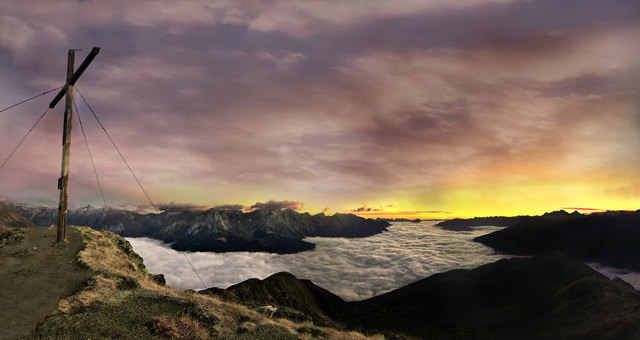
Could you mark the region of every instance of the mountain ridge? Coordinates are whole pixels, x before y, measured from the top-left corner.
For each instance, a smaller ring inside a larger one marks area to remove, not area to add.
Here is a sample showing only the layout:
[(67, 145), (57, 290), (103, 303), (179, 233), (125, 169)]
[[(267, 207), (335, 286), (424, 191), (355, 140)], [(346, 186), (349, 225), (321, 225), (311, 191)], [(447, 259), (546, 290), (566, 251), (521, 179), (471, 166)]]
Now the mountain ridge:
[[(236, 251), (262, 251), (278, 253), (294, 253), (315, 248), (315, 244), (302, 240), (306, 237), (363, 237), (386, 231), (390, 223), (380, 220), (366, 219), (350, 214), (336, 214), (329, 216), (322, 213), (314, 215), (307, 213), (299, 213), (293, 210), (260, 209), (249, 212), (216, 208), (200, 211), (164, 212), (157, 214), (142, 214), (130, 211), (110, 208), (82, 208), (68, 211), (68, 224), (89, 226), (97, 230), (108, 231), (127, 237), (151, 237), (171, 244), (173, 248), (178, 250), (223, 252)], [(52, 208), (34, 207), (13, 203), (12, 208), (28, 219), (39, 225), (55, 224), (57, 219), (57, 210)]]
[(458, 269), (436, 274), (383, 294), (364, 300), (347, 302), (307, 280), (301, 280), (289, 273), (277, 273), (263, 280), (249, 279), (226, 289), (212, 288), (199, 292), (206, 295), (214, 295), (250, 306), (269, 304), (276, 312), (281, 308), (292, 308), (310, 316), (314, 321), (367, 333), (382, 332), (386, 337), (401, 339), (405, 336), (423, 338), (452, 339), (466, 338), (477, 339), (528, 339), (551, 338), (574, 339), (640, 339), (640, 293), (621, 279), (609, 279), (578, 260), (558, 252), (549, 252), (530, 258), (518, 258), (504, 259), (468, 270)]
[(530, 218), (489, 234), (477, 237), (473, 240), (501, 252), (516, 255), (531, 255), (552, 250), (558, 250), (578, 258), (584, 261), (595, 262), (608, 266), (640, 272), (640, 211), (633, 212), (609, 212), (586, 215), (563, 212), (556, 212)]

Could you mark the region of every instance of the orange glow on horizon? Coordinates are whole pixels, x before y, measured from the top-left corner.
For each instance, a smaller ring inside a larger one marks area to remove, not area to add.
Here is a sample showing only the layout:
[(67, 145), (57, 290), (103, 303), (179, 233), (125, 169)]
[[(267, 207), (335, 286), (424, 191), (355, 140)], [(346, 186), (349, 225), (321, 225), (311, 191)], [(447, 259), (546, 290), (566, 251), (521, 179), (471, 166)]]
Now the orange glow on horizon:
[(349, 213), (359, 216), (369, 218), (387, 218), (392, 219), (396, 218), (417, 219), (449, 219), (451, 213), (447, 211), (370, 211), (358, 212), (350, 211)]

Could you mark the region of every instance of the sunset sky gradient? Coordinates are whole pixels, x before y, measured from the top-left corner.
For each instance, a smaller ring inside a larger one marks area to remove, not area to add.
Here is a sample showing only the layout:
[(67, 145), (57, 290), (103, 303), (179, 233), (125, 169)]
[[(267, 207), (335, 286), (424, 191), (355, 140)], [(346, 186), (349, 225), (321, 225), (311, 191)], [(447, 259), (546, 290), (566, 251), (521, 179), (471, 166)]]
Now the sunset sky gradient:
[[(28, 1), (0, 2), (0, 108), (64, 84), (67, 49), (79, 47), (77, 65), (94, 45), (102, 50), (77, 85), (92, 105), (154, 200), (172, 207), (209, 207), (233, 203), (250, 208), (258, 202), (286, 203), (299, 210), (314, 213), (354, 212), (364, 216), (442, 218), (499, 215), (536, 214), (563, 208), (636, 210), (640, 207), (640, 2), (629, 0), (548, 0), (398, 1), (376, 0), (326, 1)], [(0, 173), (0, 198), (57, 206), (63, 104), (47, 115)], [(109, 206), (135, 207), (148, 203), (82, 101), (76, 98)], [(70, 199), (72, 206), (103, 206), (77, 120), (73, 132)], [(51, 101), (53, 94), (0, 114), (0, 159), (4, 159)]]

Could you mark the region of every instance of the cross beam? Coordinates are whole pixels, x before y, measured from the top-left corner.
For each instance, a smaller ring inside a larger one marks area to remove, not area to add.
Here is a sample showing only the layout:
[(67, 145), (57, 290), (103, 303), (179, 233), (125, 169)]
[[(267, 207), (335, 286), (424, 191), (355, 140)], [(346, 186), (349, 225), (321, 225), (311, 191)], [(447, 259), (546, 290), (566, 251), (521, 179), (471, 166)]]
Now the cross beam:
[(71, 48), (68, 52), (67, 76), (65, 85), (50, 104), (48, 108), (54, 108), (64, 95), (66, 94), (62, 144), (63, 144), (61, 175), (58, 181), (58, 188), (60, 192), (59, 208), (57, 232), (57, 242), (61, 242), (65, 241), (68, 200), (69, 171), (72, 122), (73, 90), (74, 84), (99, 52), (99, 47), (94, 47), (82, 63), (78, 69), (74, 72), (74, 64), (75, 50)]
[(72, 74), (71, 78), (68, 78), (65, 85), (56, 96), (49, 105), (49, 109), (53, 109), (55, 106), (67, 92), (67, 88), (70, 84), (73, 86), (95, 57), (100, 51), (100, 47), (93, 47), (92, 50), (79, 67), (74, 73), (72, 70)]

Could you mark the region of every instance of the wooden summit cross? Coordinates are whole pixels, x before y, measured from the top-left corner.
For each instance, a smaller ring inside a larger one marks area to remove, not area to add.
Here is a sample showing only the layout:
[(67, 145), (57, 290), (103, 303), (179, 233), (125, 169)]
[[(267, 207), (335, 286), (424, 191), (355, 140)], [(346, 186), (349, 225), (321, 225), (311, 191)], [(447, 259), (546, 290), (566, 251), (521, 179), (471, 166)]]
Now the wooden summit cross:
[(64, 117), (63, 134), (62, 145), (63, 143), (62, 163), (61, 176), (58, 180), (58, 188), (60, 192), (58, 215), (57, 236), (57, 243), (65, 241), (65, 233), (67, 216), (69, 173), (71, 136), (72, 126), (73, 86), (95, 57), (99, 53), (100, 47), (94, 47), (76, 71), (74, 73), (74, 63), (75, 49), (68, 50), (68, 60), (66, 82), (64, 86), (48, 106), (52, 110), (66, 93), (65, 112)]

